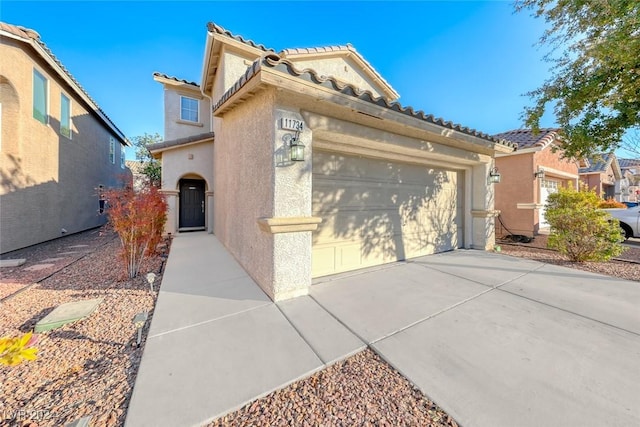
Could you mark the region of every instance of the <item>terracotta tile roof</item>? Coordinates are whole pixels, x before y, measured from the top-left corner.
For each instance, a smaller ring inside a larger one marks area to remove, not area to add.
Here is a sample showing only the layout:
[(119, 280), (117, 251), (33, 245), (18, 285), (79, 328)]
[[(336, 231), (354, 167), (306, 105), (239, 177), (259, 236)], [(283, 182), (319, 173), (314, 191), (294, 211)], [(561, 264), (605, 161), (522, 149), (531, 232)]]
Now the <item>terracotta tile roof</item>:
[(41, 39), (39, 34), (35, 30), (3, 22), (0, 22), (0, 30), (22, 39), (27, 43), (34, 43), (42, 49), (44, 54), (60, 68), (64, 74), (75, 86), (75, 90), (82, 96), (86, 97), (92, 105), (99, 113), (99, 117), (104, 118), (105, 124), (117, 133), (121, 140), (125, 145), (130, 145), (130, 143), (124, 134), (106, 114), (99, 106), (96, 102), (66, 68)]
[(203, 141), (214, 138), (214, 132), (208, 132), (200, 134), (187, 137), (164, 141), (146, 145), (147, 149), (151, 152), (161, 150), (172, 147)]
[(143, 169), (146, 164), (146, 163), (141, 161), (135, 160), (126, 160), (125, 162), (125, 166), (131, 170), (133, 174), (138, 174), (142, 173)]
[(579, 174), (598, 173), (604, 173), (613, 161), (615, 157), (613, 153), (599, 153), (588, 158), (589, 167), (579, 168)]
[(208, 22), (207, 27), (209, 32), (220, 34), (229, 37), (242, 43), (261, 50), (265, 52), (272, 52), (276, 53), (274, 49), (268, 48), (261, 44), (258, 44), (239, 35), (234, 35), (229, 31), (218, 25), (212, 22)]
[(534, 147), (546, 147), (559, 138), (559, 129), (551, 128), (541, 128), (538, 133), (534, 133), (531, 129), (518, 129), (505, 132), (494, 135), (494, 137), (516, 143), (519, 150)]
[(399, 97), (399, 95), (391, 86), (376, 70), (350, 43), (346, 45), (340, 45), (319, 47), (284, 49), (278, 54), (281, 58), (285, 59), (289, 56), (295, 55), (308, 54), (341, 53), (350, 53), (356, 56), (365, 66), (369, 68), (374, 77), (379, 80), (384, 85), (388, 87), (391, 92), (393, 92), (395, 98)]
[(231, 87), (227, 91), (213, 107), (214, 112), (236, 93), (264, 67), (272, 68), (290, 75), (315, 84), (378, 106), (404, 114), (408, 116), (446, 128), (455, 130), (466, 134), (513, 148), (517, 147), (515, 143), (497, 138), (490, 135), (440, 118), (436, 118), (432, 115), (427, 115), (422, 111), (416, 111), (411, 107), (405, 107), (397, 102), (390, 102), (381, 97), (375, 97), (370, 91), (362, 90), (351, 85), (342, 83), (331, 77), (321, 76), (312, 69), (297, 70), (292, 62), (281, 58), (275, 54), (268, 54), (253, 62), (248, 68), (244, 75)]
[(153, 75), (155, 77), (159, 77), (174, 81), (181, 83), (183, 83), (194, 86), (199, 88), (201, 86), (195, 82), (191, 82), (184, 79), (179, 79), (179, 78), (162, 73), (158, 72), (154, 72)]

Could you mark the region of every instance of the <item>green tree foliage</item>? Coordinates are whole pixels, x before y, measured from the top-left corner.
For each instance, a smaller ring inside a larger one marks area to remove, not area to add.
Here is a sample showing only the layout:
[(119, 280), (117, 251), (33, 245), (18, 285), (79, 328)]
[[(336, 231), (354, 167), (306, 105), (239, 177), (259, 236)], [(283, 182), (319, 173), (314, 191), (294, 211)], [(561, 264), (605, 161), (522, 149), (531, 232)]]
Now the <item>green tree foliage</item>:
[(161, 187), (161, 163), (151, 155), (147, 148), (149, 144), (157, 143), (162, 141), (162, 137), (158, 133), (152, 134), (147, 134), (145, 131), (145, 134), (141, 136), (137, 136), (132, 138), (135, 149), (136, 160), (140, 161), (143, 165), (142, 172), (148, 178), (148, 184), (157, 187)]
[(529, 93), (534, 105), (526, 108), (523, 115), (526, 125), (538, 130), (540, 120), (549, 104), (553, 104), (557, 121), (564, 132), (566, 143), (563, 148), (567, 157), (584, 157), (596, 152), (608, 152), (617, 148), (625, 131), (640, 128), (640, 0), (516, 0), (516, 11), (531, 10), (534, 16), (544, 19), (549, 26), (539, 42), (552, 48), (546, 59), (552, 63), (552, 76), (537, 89)]
[(601, 200), (592, 189), (587, 191), (584, 187), (579, 191), (569, 187), (563, 187), (556, 193), (549, 195), (547, 201), (545, 215), (546, 220), (551, 226), (551, 232), (548, 242), (548, 246), (568, 256), (570, 260), (575, 262), (594, 261), (606, 261), (622, 253), (624, 248), (621, 244), (621, 234), (618, 220), (614, 219), (606, 212), (598, 209)]

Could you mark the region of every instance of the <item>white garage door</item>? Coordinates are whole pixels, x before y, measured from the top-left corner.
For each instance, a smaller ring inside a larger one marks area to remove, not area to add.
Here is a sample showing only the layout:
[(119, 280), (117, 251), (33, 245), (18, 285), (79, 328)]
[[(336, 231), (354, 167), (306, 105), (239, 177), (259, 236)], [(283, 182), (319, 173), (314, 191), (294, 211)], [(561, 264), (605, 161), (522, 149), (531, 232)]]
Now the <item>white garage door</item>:
[(313, 236), (313, 258), (312, 275), (316, 277), (454, 249), (463, 246), (463, 172), (387, 161), (320, 152), (313, 152), (313, 214), (324, 219)]

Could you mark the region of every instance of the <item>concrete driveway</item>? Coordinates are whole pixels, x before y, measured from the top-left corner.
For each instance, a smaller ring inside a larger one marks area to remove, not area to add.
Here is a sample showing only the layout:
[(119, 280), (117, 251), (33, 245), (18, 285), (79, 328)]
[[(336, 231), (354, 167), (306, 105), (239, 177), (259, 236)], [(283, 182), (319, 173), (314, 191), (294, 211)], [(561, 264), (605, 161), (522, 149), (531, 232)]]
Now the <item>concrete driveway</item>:
[(194, 233), (180, 235), (173, 241), (127, 415), (126, 427), (198, 426), (311, 374), (370, 346), (465, 427), (537, 426), (640, 426), (640, 283), (479, 251), (457, 251), (326, 278), (312, 286), (310, 295), (274, 304), (212, 234)]
[(311, 296), (316, 301), (464, 426), (623, 426), (640, 425), (640, 284), (575, 270), (477, 251), (457, 251), (423, 258), (375, 270), (325, 279), (312, 288)]

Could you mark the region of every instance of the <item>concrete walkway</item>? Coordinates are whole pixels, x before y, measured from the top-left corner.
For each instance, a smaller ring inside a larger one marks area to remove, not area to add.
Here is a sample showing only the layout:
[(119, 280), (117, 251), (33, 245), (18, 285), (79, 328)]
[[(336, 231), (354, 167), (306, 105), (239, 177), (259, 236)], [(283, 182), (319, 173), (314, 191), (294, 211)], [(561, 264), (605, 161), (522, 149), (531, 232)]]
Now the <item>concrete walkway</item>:
[(599, 275), (478, 251), (457, 251), (318, 280), (310, 295), (274, 305), (211, 234), (183, 234), (174, 240), (127, 418), (127, 426), (177, 426), (202, 424), (363, 349), (366, 343), (464, 426), (535, 426), (544, 425), (591, 426), (640, 425), (640, 283), (619, 280)]

